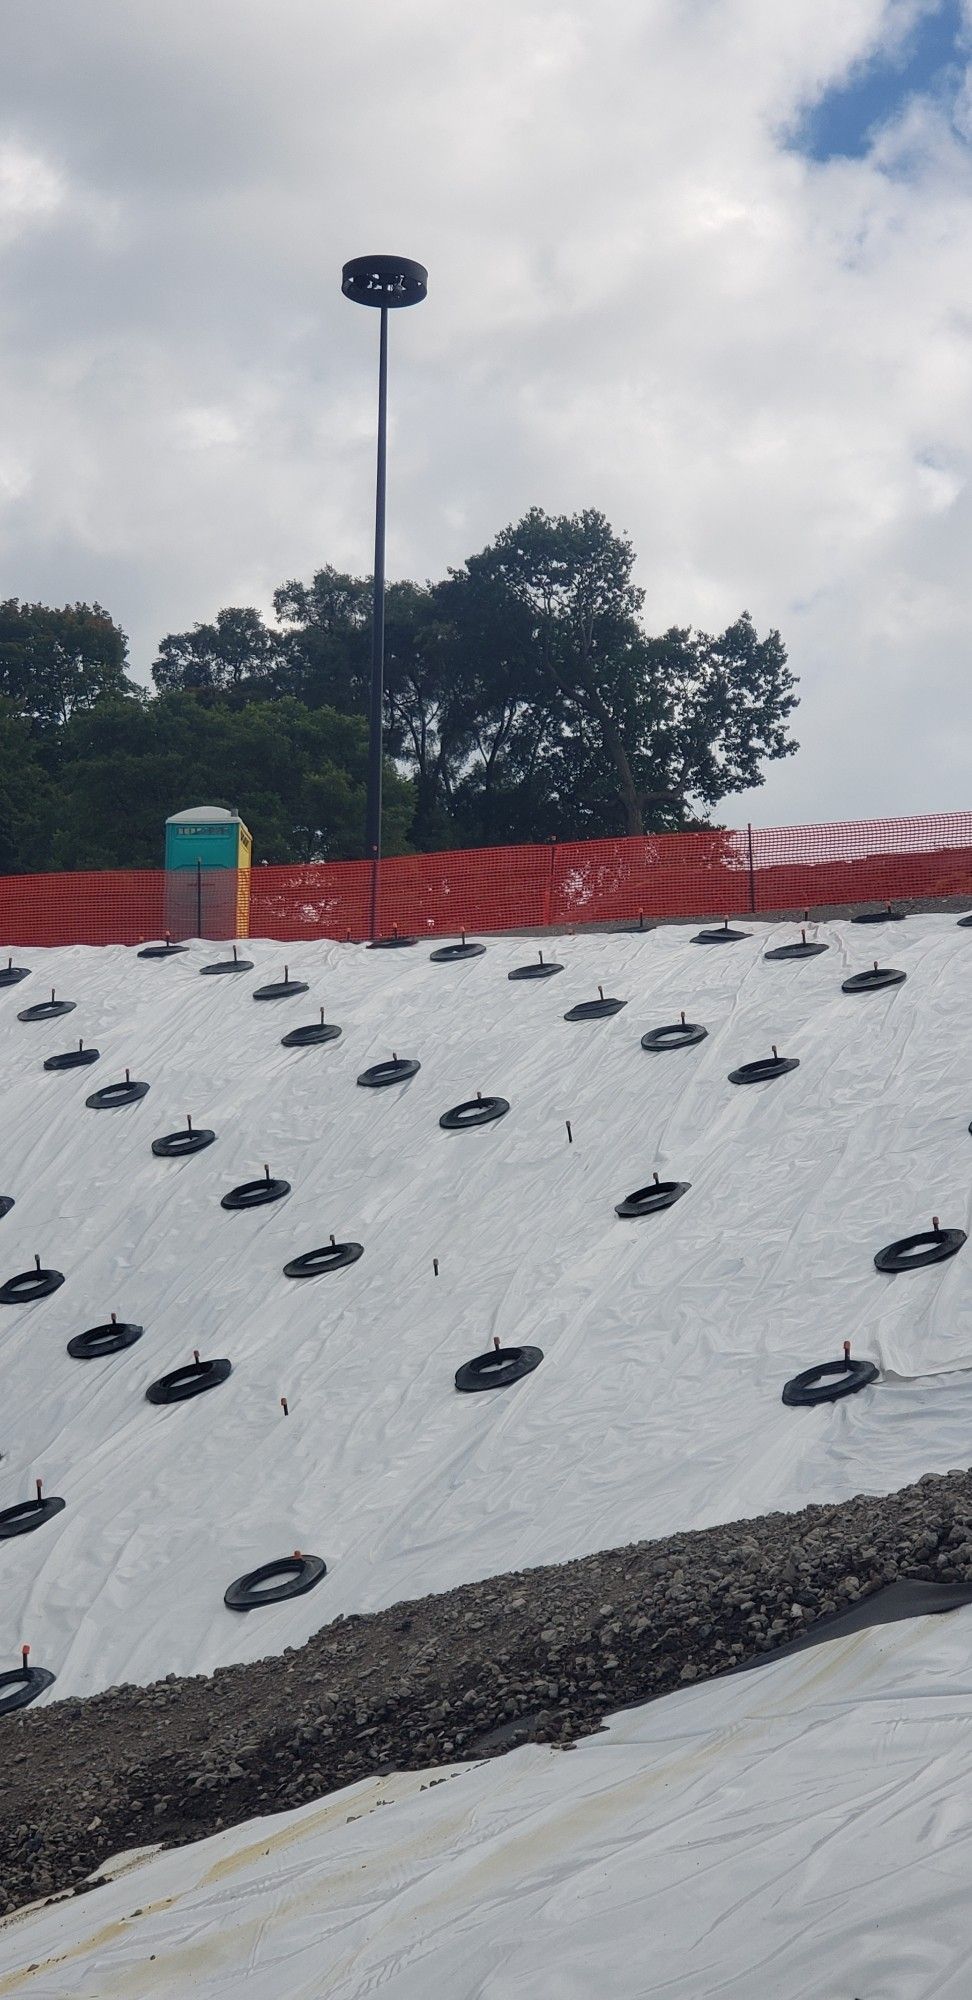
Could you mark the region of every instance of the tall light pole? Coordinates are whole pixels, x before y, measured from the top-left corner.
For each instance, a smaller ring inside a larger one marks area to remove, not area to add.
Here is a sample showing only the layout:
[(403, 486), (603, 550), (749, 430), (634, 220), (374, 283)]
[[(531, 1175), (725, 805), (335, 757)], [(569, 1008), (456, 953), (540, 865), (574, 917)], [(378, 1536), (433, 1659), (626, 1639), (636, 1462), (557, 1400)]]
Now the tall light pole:
[(388, 255), (355, 258), (342, 267), (342, 293), (354, 301), (380, 310), (379, 374), (376, 503), (369, 745), (366, 833), (366, 850), (371, 863), (370, 934), (373, 941), (377, 934), (379, 877), (381, 850), (385, 525), (387, 413), (387, 342), (389, 309), (412, 305), (426, 298), (428, 270), (415, 261)]

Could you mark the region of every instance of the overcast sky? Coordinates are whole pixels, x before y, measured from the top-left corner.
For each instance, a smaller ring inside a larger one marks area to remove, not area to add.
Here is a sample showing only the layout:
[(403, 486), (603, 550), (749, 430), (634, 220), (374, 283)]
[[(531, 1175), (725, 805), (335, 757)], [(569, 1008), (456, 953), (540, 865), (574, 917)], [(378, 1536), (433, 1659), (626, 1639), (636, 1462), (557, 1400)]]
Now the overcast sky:
[(129, 633), (135, 675), (147, 680), (158, 639), (236, 602), (269, 606), (274, 585), (323, 564), (370, 571), (377, 320), (341, 298), (341, 262), (355, 253), (390, 249), (428, 264), (428, 303), (392, 319), (389, 575), (436, 578), (535, 503), (554, 513), (597, 506), (635, 542), (649, 630), (687, 622), (713, 630), (747, 607), (761, 630), (779, 625), (801, 680), (800, 751), (723, 815), (770, 824), (972, 805), (970, 650), (972, 351), (972, 86), (961, 0), (297, 0), (3, 0), (0, 57), (0, 596), (101, 600)]

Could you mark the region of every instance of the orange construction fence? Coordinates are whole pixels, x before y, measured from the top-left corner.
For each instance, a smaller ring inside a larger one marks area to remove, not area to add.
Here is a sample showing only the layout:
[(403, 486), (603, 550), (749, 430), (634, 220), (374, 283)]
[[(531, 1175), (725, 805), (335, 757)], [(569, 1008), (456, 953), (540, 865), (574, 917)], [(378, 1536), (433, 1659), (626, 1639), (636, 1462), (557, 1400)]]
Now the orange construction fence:
[[(588, 842), (449, 851), (392, 858), (380, 864), (377, 932), (438, 935), (721, 916), (939, 897), (972, 898), (972, 813), (959, 813), (769, 829), (715, 830)], [(77, 872), (0, 878), (0, 947), (141, 942), (164, 935), (230, 938), (237, 932), (236, 875), (218, 869), (174, 876), (158, 869), (124, 872)], [(366, 861), (253, 867), (247, 935), (287, 941), (320, 937), (359, 940), (369, 937), (371, 866)]]

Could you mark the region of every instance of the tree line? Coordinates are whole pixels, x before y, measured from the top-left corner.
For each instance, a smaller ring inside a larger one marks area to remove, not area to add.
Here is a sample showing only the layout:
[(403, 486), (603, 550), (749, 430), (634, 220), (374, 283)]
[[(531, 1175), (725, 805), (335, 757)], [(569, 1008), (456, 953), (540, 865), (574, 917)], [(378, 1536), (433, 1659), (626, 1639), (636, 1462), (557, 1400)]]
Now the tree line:
[[(720, 801), (762, 782), (764, 765), (797, 749), (787, 726), (797, 698), (779, 631), (760, 638), (747, 611), (717, 636), (680, 626), (653, 637), (646, 633), (632, 547), (596, 510), (556, 518), (534, 508), (439, 583), (393, 583), (387, 590), (383, 840), (386, 852), (625, 835), (706, 825)], [(211, 621), (161, 639), (149, 691), (130, 679), (126, 635), (99, 604), (53, 608), (12, 599), (0, 605), (0, 872), (159, 865), (165, 816), (197, 802), (236, 806), (252, 829), (257, 858), (275, 862), (357, 858), (363, 853), (371, 615), (371, 582), (324, 567), (309, 582), (287, 581), (274, 593), (272, 622), (250, 607), (228, 607)]]

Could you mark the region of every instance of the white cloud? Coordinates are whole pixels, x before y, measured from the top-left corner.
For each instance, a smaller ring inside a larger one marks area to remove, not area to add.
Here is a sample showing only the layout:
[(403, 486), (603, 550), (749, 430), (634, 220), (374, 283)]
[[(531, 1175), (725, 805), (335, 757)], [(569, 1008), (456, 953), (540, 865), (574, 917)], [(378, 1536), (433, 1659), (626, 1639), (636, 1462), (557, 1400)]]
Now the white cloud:
[(277, 0), (169, 0), (95, 0), (77, 16), (47, 0), (8, 0), (8, 76), (21, 167), (10, 172), (19, 231), (3, 258), (0, 376), (17, 497), (0, 495), (4, 587), (32, 597), (101, 596), (132, 633), (136, 669), (147, 673), (157, 637), (328, 560), (366, 572), (370, 559), (376, 322), (340, 298), (340, 263), (359, 250), (395, 248), (429, 263), (429, 302), (392, 323), (389, 549), (392, 574), (440, 575), (534, 501), (554, 511), (599, 504), (636, 542), (650, 623), (724, 621), (746, 605), (761, 627), (779, 623), (802, 681), (801, 754), (770, 773), (765, 792), (728, 810), (767, 821), (966, 804), (972, 767), (967, 695), (972, 329), (966, 294), (972, 235), (971, 155), (941, 110), (918, 98), (864, 160), (816, 167), (785, 146), (801, 106), (903, 32), (921, 6), (869, 0), (574, 0), (495, 0), (483, 11), (440, 0)]

